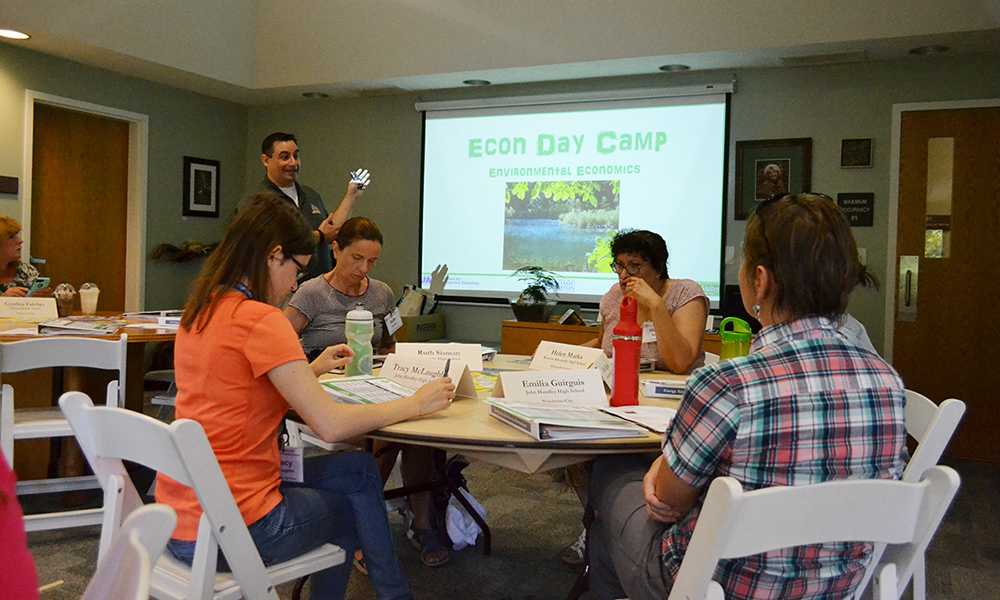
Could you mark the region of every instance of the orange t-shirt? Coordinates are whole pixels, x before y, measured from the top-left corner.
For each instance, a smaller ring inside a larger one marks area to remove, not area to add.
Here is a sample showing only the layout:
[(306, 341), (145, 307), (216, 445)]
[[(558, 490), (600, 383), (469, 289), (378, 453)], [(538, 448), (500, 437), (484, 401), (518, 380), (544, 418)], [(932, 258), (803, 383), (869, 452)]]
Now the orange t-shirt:
[[(210, 321), (202, 331), (179, 329), (175, 345), (174, 362), (177, 387), (176, 418), (194, 419), (202, 425), (245, 522), (249, 525), (263, 517), (280, 502), (280, 464), (277, 430), (289, 406), (266, 375), (271, 369), (295, 360), (305, 360), (305, 355), (290, 323), (280, 310), (267, 304), (247, 299), (239, 293), (229, 293), (220, 302)], [(155, 500), (172, 506), (179, 516), (173, 539), (195, 541), (202, 511), (193, 490), (163, 475), (158, 475)]]

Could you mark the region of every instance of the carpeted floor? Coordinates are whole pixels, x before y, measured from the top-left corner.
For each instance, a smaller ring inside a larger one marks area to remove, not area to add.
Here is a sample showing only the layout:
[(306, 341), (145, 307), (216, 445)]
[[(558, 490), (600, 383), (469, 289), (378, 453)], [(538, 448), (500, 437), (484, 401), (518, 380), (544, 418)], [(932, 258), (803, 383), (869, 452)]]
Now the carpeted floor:
[[(576, 572), (559, 560), (563, 548), (578, 536), (581, 510), (573, 494), (556, 495), (556, 486), (543, 474), (529, 476), (474, 461), (464, 472), (473, 495), (484, 505), (493, 534), (493, 555), (484, 557), (481, 544), (452, 554), (451, 563), (436, 570), (424, 567), (404, 536), (402, 518), (392, 517), (397, 552), (408, 574), (416, 599), (443, 599), (552, 600), (564, 598), (576, 578)], [(928, 599), (996, 600), (996, 583), (1000, 575), (1000, 466), (964, 461), (947, 461), (962, 475), (962, 488), (928, 553)], [(63, 581), (42, 593), (42, 600), (79, 599), (94, 569), (98, 536), (97, 527), (59, 532), (29, 533), (29, 543), (37, 563), (40, 585)], [(366, 578), (354, 571), (347, 596), (351, 600), (375, 599), (374, 591)], [(280, 591), (282, 599), (291, 597), (288, 585)]]

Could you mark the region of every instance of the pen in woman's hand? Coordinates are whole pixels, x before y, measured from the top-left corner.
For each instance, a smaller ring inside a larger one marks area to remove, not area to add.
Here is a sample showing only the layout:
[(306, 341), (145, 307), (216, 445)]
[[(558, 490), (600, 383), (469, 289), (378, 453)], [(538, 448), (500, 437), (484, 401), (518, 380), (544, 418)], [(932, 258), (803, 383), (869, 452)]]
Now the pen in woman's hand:
[(446, 363), (442, 377), (448, 377), (450, 368), (451, 358), (447, 359)]

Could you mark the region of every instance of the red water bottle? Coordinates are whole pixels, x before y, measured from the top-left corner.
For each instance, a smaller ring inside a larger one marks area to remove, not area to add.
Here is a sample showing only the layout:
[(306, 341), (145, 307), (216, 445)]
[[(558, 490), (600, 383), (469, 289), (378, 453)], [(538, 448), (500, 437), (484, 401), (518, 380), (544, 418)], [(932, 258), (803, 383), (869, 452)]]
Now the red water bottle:
[(614, 350), (614, 387), (610, 405), (615, 406), (638, 405), (638, 388), (640, 364), (640, 353), (642, 341), (642, 329), (637, 322), (637, 301), (632, 296), (625, 296), (622, 301), (620, 311), (620, 322), (614, 327), (612, 338)]

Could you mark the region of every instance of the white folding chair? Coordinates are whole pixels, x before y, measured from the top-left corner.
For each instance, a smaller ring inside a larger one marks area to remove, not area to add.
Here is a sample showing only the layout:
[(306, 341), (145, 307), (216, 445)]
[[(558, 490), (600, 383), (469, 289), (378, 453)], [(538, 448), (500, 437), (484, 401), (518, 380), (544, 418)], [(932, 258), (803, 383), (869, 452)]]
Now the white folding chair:
[(875, 578), (875, 593), (878, 600), (896, 600), (898, 587), (909, 579), (917, 559), (922, 555), (959, 486), (959, 475), (949, 467), (938, 466), (927, 469), (924, 479), (918, 483), (884, 480), (841, 480), (809, 485), (776, 487), (744, 492), (738, 481), (728, 477), (717, 477), (711, 485), (668, 600), (724, 600), (723, 588), (712, 579), (720, 559), (737, 558), (800, 545), (833, 542), (882, 542), (891, 544)]
[[(908, 389), (904, 391), (906, 401), (904, 420), (907, 434), (916, 440), (917, 445), (907, 464), (902, 477), (902, 481), (919, 481), (925, 471), (938, 463), (966, 409), (964, 402), (956, 399), (948, 399), (938, 405), (923, 395)], [(913, 600), (925, 600), (926, 592), (926, 569), (922, 552), (915, 562), (912, 579)], [(876, 548), (875, 556), (856, 597), (862, 597), (867, 583), (874, 573), (879, 560), (884, 551), (884, 544)], [(906, 587), (905, 582), (898, 591), (901, 597)]]
[[(165, 553), (155, 565), (151, 581), (151, 595), (155, 598), (177, 600), (277, 599), (275, 585), (344, 563), (345, 551), (332, 544), (325, 544), (294, 559), (268, 567), (263, 564), (201, 425), (190, 419), (179, 419), (168, 425), (151, 417), (121, 408), (94, 407), (87, 395), (80, 392), (68, 392), (61, 397), (60, 403), (94, 472), (104, 486), (106, 511), (100, 540), (99, 557), (106, 553), (123, 517), (141, 506), (141, 500), (122, 463), (127, 460), (157, 471), (194, 490), (204, 512), (200, 520), (193, 563), (190, 567)], [(216, 573), (216, 563), (220, 546), (233, 573)]]
[(164, 550), (177, 524), (176, 512), (165, 504), (151, 504), (137, 509), (130, 514), (111, 543), (108, 551), (100, 561), (94, 575), (80, 600), (148, 600), (152, 569)]
[[(117, 378), (107, 385), (106, 405), (124, 407), (127, 346), (127, 336), (123, 335), (116, 340), (63, 336), (39, 338), (0, 344), (0, 373), (5, 374), (45, 368), (73, 367), (92, 368), (117, 372)], [(3, 384), (0, 401), (0, 445), (12, 466), (14, 462), (14, 440), (71, 437), (74, 432), (58, 407), (14, 409), (14, 390), (9, 384)], [(100, 524), (103, 509), (96, 508), (29, 515), (25, 517), (26, 530), (31, 531)], [(100, 488), (100, 484), (91, 476), (19, 481), (16, 489), (19, 496)]]

